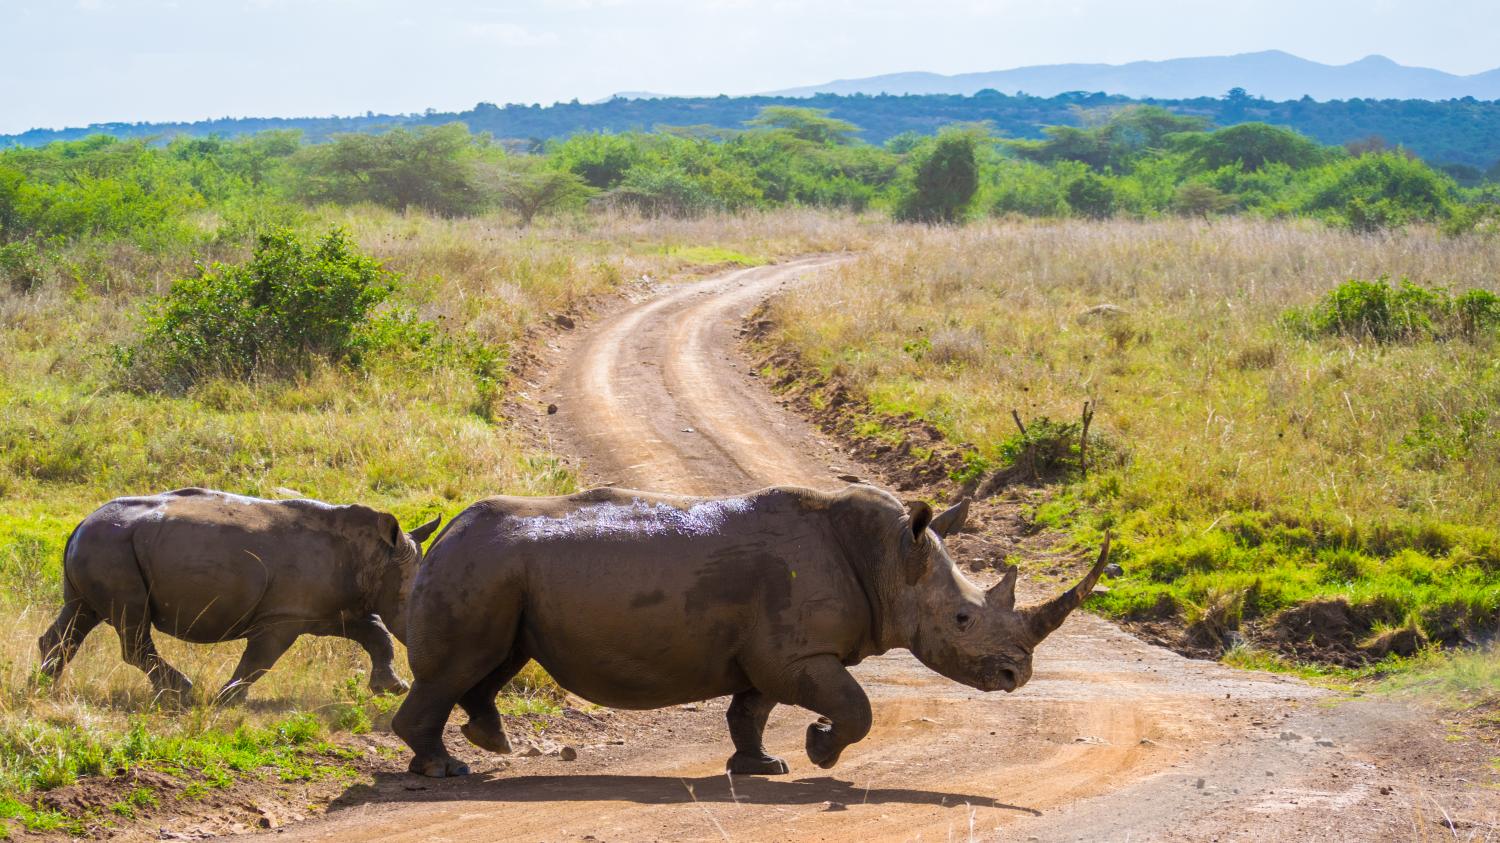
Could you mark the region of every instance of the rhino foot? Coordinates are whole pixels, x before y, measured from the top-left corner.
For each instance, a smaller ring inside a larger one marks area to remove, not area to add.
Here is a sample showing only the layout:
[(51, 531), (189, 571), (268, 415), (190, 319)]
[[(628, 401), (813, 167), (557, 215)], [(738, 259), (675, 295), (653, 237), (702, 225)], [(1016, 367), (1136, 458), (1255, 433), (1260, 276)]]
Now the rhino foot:
[(470, 771), (468, 765), (449, 756), (427, 758), (416, 757), (410, 762), (409, 772), (427, 777), (438, 778), (469, 775)]
[(167, 685), (153, 687), (154, 698), (153, 703), (163, 709), (183, 709), (191, 707), (193, 694), (193, 683), (184, 678), (180, 681)]
[(372, 677), (369, 684), (370, 690), (376, 694), (391, 694), (396, 695), (405, 694), (410, 687), (408, 682), (393, 674), (388, 677)]
[(241, 681), (230, 681), (215, 696), (215, 704), (223, 706), (236, 706), (244, 703), (249, 691), (250, 683)]
[(844, 746), (836, 742), (832, 726), (823, 722), (808, 725), (805, 744), (807, 755), (810, 761), (820, 768), (829, 769), (836, 765)]
[(498, 726), (488, 727), (471, 721), (460, 726), (460, 731), (471, 743), (480, 748), (499, 754), (509, 754), (513, 751), (503, 728)]
[(783, 759), (767, 755), (763, 753), (757, 754), (737, 752), (726, 762), (726, 770), (730, 773), (740, 775), (781, 775), (789, 773), (789, 767)]

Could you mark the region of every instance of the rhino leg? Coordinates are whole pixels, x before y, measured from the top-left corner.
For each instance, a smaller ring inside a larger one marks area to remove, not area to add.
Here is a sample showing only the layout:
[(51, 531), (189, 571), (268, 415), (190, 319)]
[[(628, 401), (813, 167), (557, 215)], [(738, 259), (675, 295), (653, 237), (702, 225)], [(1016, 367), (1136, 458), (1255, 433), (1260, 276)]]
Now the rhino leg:
[(346, 624), (343, 634), (363, 647), (371, 659), (371, 671), (369, 685), (371, 692), (401, 694), (409, 691), (409, 684), (395, 672), (395, 654), (391, 636), (386, 627), (378, 616), (371, 615)]
[(765, 750), (763, 744), (763, 733), (768, 717), (776, 702), (754, 689), (735, 694), (726, 714), (730, 735), (737, 751), (726, 762), (726, 771), (741, 775), (777, 775), (789, 773), (789, 768), (783, 759), (771, 756)]
[(523, 654), (514, 653), (502, 664), (460, 697), (459, 704), (468, 716), (470, 720), (459, 728), (462, 733), (473, 745), (498, 754), (509, 754), (512, 749), (495, 703), (497, 694), (520, 670), (530, 659)]
[(302, 630), (298, 625), (273, 624), (260, 628), (250, 634), (246, 648), (231, 677), (218, 693), (217, 700), (224, 704), (239, 704), (247, 696), (250, 685), (263, 676), (293, 644)]
[(39, 670), (48, 680), (55, 681), (75, 655), (88, 634), (102, 621), (102, 617), (80, 599), (65, 581), (64, 590), (64, 605), (54, 622), (38, 641), (41, 658)]
[(113, 624), (120, 638), (123, 659), (128, 663), (144, 671), (152, 685), (158, 700), (174, 704), (185, 704), (189, 699), (193, 685), (188, 678), (165, 660), (156, 649), (152, 635), (151, 624), (146, 610), (144, 605), (132, 613), (129, 609), (120, 612)]
[(872, 722), (872, 712), (867, 696), (839, 659), (831, 655), (805, 658), (791, 666), (790, 670), (780, 671), (775, 684), (770, 686), (757, 682), (758, 686), (779, 701), (800, 706), (821, 715), (820, 721), (808, 726), (805, 745), (808, 757), (818, 767), (826, 769), (834, 766), (844, 748), (864, 738), (869, 732)]
[(418, 676), (392, 722), (393, 731), (412, 749), (414, 756), (409, 765), (409, 772), (433, 778), (467, 775), (470, 771), (468, 766), (450, 755), (443, 740), (442, 731), (454, 706), (464, 691), (454, 689), (453, 685), (440, 679), (426, 680)]

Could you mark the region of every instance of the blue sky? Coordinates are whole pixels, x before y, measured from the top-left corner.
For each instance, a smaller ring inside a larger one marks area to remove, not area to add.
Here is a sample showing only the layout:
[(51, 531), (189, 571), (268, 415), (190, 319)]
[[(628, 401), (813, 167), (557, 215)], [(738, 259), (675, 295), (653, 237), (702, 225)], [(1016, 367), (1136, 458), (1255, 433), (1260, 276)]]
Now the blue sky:
[(700, 0), (518, 0), (514, 2), (359, 0), (0, 0), (0, 132), (118, 120), (169, 120), (244, 115), (287, 116), (464, 109), (476, 103), (588, 101), (619, 91), (740, 94), (896, 71), (971, 72), (1042, 63), (1124, 61), (1282, 49), (1315, 60), (1341, 64), (1376, 52), (1405, 63), (1470, 74), (1500, 65), (1500, 4), (1490, 0), (1016, 0)]

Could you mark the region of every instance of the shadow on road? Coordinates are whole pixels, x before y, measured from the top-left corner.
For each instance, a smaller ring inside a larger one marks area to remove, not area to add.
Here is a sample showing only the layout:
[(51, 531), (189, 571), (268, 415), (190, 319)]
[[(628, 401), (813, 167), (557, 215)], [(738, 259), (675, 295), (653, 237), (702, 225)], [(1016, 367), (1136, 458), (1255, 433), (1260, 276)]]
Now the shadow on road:
[(1036, 809), (1002, 803), (990, 797), (907, 788), (867, 787), (826, 776), (788, 780), (751, 777), (708, 776), (691, 778), (597, 774), (506, 777), (473, 777), (445, 780), (425, 780), (409, 774), (377, 773), (373, 784), (353, 786), (330, 805), (331, 812), (372, 803), (470, 801), (526, 803), (626, 800), (644, 805), (698, 802), (792, 805), (807, 805), (831, 802), (843, 805), (892, 803), (949, 807), (969, 806), (1015, 811), (1040, 817)]

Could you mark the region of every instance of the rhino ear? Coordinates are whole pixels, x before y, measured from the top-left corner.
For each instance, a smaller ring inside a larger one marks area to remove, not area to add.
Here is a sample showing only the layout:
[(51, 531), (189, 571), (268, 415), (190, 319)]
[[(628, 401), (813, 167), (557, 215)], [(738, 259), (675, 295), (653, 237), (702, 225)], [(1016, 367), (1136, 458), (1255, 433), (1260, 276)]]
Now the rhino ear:
[(962, 528), (968, 515), (970, 504), (970, 498), (965, 497), (959, 503), (943, 512), (932, 519), (930, 527), (940, 538), (945, 538), (950, 534)]
[(392, 548), (398, 547), (400, 543), (402, 532), (398, 521), (393, 515), (383, 512), (376, 512), (376, 533), (385, 544)]
[(924, 537), (927, 529), (933, 521), (934, 514), (930, 506), (924, 502), (916, 501), (908, 504), (909, 523), (913, 538), (919, 541)]
[(441, 520), (441, 516), (437, 516), (428, 522), (413, 529), (409, 534), (416, 544), (420, 548), (439, 526)]
[(913, 586), (926, 574), (931, 564), (930, 547), (925, 544), (926, 532), (933, 518), (933, 512), (927, 504), (920, 502), (908, 503), (908, 515), (901, 519), (902, 530), (901, 537), (901, 553), (906, 585)]

